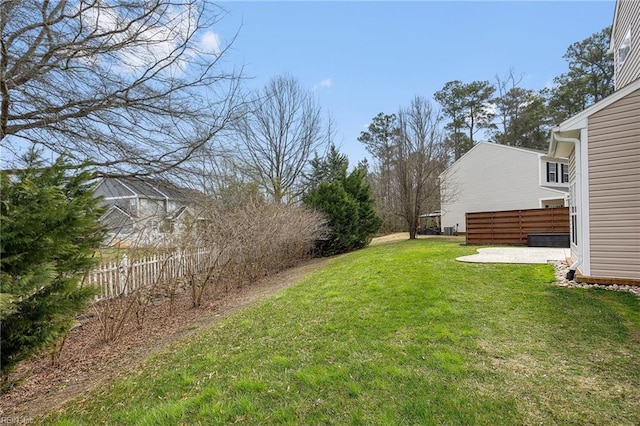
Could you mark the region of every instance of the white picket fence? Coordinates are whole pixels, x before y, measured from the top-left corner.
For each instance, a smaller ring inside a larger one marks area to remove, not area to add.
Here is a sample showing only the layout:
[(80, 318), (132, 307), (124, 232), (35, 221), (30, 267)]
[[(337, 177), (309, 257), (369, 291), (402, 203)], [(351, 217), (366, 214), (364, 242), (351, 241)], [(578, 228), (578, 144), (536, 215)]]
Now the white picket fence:
[(140, 289), (149, 288), (161, 284), (174, 282), (190, 273), (201, 273), (213, 266), (214, 259), (210, 250), (206, 249), (189, 252), (180, 251), (152, 255), (133, 260), (129, 259), (125, 253), (119, 260), (104, 263), (89, 273), (82, 283), (97, 286), (102, 289), (96, 300), (108, 299), (130, 294)]

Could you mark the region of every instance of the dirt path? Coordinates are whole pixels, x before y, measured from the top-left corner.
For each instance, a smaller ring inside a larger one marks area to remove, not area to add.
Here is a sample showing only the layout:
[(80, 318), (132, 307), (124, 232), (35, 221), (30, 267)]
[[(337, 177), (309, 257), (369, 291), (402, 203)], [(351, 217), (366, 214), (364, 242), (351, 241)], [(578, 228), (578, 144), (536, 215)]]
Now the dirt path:
[[(402, 233), (396, 233), (374, 238), (371, 243), (372, 245), (402, 240), (409, 240), (409, 232), (404, 232)], [(432, 239), (454, 241), (459, 241), (460, 243), (464, 243), (465, 237), (461, 235), (452, 236), (436, 235), (417, 235), (416, 238), (421, 240), (424, 239)]]
[(42, 416), (60, 407), (65, 403), (90, 391), (95, 387), (136, 370), (140, 363), (169, 344), (190, 335), (235, 311), (269, 297), (286, 288), (301, 282), (309, 274), (332, 262), (335, 258), (311, 260), (242, 288), (233, 290), (222, 297), (205, 304), (204, 308), (191, 308), (189, 294), (183, 294), (174, 301), (174, 313), (170, 314), (168, 301), (150, 309), (142, 328), (137, 327), (134, 321), (126, 326), (126, 331), (118, 341), (108, 344), (100, 342), (100, 325), (96, 316), (70, 332), (65, 342), (58, 367), (53, 367), (49, 356), (42, 356), (21, 364), (13, 376), (22, 380), (19, 385), (0, 398), (0, 417), (5, 417), (29, 419)]

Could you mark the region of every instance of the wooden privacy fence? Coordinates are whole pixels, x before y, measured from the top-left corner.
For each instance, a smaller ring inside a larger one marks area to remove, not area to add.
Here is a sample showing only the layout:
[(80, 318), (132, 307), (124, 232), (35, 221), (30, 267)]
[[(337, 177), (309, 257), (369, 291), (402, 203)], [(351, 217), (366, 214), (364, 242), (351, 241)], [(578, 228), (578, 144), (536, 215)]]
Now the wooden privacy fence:
[(570, 228), (569, 221), (569, 207), (554, 208), (519, 210), (466, 213), (466, 244), (472, 245), (485, 244), (527, 245), (527, 235), (535, 233), (568, 233)]
[(140, 289), (148, 288), (178, 280), (188, 274), (196, 274), (201, 273), (210, 268), (215, 260), (210, 250), (204, 250), (190, 252), (180, 251), (152, 255), (133, 260), (129, 259), (125, 253), (119, 260), (104, 263), (93, 270), (85, 277), (83, 283), (98, 286), (101, 290), (96, 299), (102, 300), (130, 294)]

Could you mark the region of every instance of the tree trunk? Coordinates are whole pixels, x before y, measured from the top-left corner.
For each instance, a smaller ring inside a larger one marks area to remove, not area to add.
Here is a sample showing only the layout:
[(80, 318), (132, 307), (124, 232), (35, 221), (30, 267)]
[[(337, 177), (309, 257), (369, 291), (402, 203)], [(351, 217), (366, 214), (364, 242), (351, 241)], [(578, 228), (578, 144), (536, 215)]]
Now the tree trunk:
[(409, 239), (412, 240), (416, 239), (417, 230), (415, 226), (412, 226), (411, 225), (409, 235), (410, 233)]

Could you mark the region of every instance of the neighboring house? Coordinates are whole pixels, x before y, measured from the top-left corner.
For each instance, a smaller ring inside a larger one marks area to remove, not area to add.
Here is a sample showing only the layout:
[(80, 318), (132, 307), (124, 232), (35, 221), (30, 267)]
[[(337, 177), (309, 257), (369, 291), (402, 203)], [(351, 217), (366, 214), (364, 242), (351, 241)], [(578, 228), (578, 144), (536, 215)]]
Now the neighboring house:
[(109, 228), (113, 243), (119, 242), (152, 244), (173, 232), (193, 217), (190, 207), (190, 191), (159, 181), (128, 178), (104, 178), (97, 184), (94, 195), (102, 197), (102, 204), (107, 210), (99, 220)]
[(614, 53), (616, 92), (552, 129), (548, 155), (569, 160), (571, 235), (571, 274), (575, 271), (582, 282), (640, 284), (640, 1), (617, 1), (612, 32), (611, 49)]
[(469, 212), (478, 212), (555, 207), (564, 207), (568, 192), (569, 171), (567, 161), (546, 157), (546, 152), (486, 142), (481, 142), (476, 145), (440, 175), (441, 185), (441, 223), (443, 228), (452, 228), (460, 232), (466, 232), (465, 221), (465, 214)]

